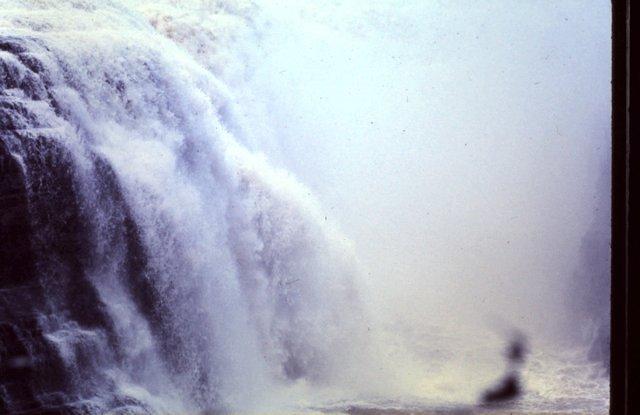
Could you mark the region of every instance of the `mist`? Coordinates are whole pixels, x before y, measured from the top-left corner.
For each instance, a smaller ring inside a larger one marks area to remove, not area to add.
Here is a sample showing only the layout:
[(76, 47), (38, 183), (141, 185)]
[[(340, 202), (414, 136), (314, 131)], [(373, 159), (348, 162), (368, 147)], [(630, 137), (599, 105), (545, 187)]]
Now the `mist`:
[(481, 330), (507, 325), (522, 327), (534, 335), (534, 341), (560, 339), (577, 316), (568, 312), (566, 286), (579, 264), (581, 242), (595, 216), (597, 200), (608, 199), (609, 187), (596, 185), (610, 164), (610, 7), (608, 2), (547, 2), (479, 4), (475, 2), (348, 2), (331, 1), (306, 4), (276, 2), (264, 7), (265, 24), (251, 78), (251, 88), (263, 97), (262, 105), (273, 125), (259, 133), (269, 138), (254, 146), (276, 164), (292, 172), (315, 193), (333, 221), (354, 241), (372, 306), (381, 316), (399, 318), (418, 329), (434, 324), (456, 327), (468, 324)]

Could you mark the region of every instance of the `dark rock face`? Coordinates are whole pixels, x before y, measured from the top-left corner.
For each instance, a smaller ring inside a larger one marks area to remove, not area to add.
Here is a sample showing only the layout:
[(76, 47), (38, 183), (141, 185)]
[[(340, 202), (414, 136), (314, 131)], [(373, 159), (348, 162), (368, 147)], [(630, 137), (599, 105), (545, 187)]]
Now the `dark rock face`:
[(4, 278), (0, 282), (0, 288), (6, 289), (27, 284), (33, 280), (33, 263), (30, 245), (30, 235), (26, 189), (24, 183), (24, 175), (21, 167), (17, 161), (9, 152), (4, 143), (0, 141), (0, 224), (2, 231), (2, 239), (0, 239), (0, 273)]
[[(56, 120), (56, 103), (47, 93), (48, 78), (44, 67), (30, 50), (44, 48), (35, 41), (13, 38), (0, 38), (0, 156), (0, 413), (86, 413), (87, 409), (76, 403), (93, 394), (96, 382), (105, 383), (96, 369), (104, 360), (115, 358), (104, 351), (117, 349), (111, 321), (107, 315), (96, 291), (86, 275), (89, 242), (86, 238), (88, 223), (79, 203), (72, 156), (58, 143), (54, 126), (49, 120)], [(78, 342), (72, 351), (74, 361), (69, 361), (51, 333), (73, 334), (74, 330), (96, 332), (97, 342)], [(102, 339), (113, 344), (111, 348), (99, 348), (97, 343)]]
[(8, 152), (4, 143), (0, 143), (0, 164), (2, 171), (0, 186), (0, 210), (1, 214), (0, 231), (0, 309), (0, 368), (1, 378), (0, 401), (0, 412), (12, 410), (37, 410), (41, 405), (36, 397), (37, 391), (51, 391), (48, 404), (59, 403), (60, 397), (52, 393), (64, 385), (62, 364), (51, 344), (44, 339), (39, 321), (44, 311), (40, 306), (45, 303), (45, 295), (35, 272), (34, 254), (31, 243), (32, 235), (29, 218), (29, 211), (23, 172), (19, 162)]
[(20, 396), (26, 401), (33, 401), (28, 380), (33, 364), (29, 349), (29, 341), (24, 339), (37, 337), (37, 324), (30, 303), (37, 299), (41, 299), (41, 292), (34, 279), (26, 195), (22, 171), (20, 166), (7, 150), (5, 144), (0, 142), (0, 236), (0, 309), (0, 373), (2, 373), (2, 389), (0, 393), (0, 411), (5, 412), (9, 410), (7, 395)]
[[(23, 103), (10, 94), (10, 90), (24, 86), (27, 92), (35, 89), (26, 86), (31, 82), (21, 78), (3, 59), (0, 69), (0, 190), (0, 367), (1, 378), (0, 399), (0, 413), (12, 410), (36, 410), (40, 405), (35, 395), (37, 390), (47, 390), (55, 383), (54, 391), (61, 383), (57, 376), (60, 372), (60, 362), (50, 358), (55, 355), (46, 341), (39, 326), (38, 319), (42, 312), (39, 307), (44, 303), (44, 294), (36, 273), (35, 260), (32, 243), (33, 237), (29, 212), (28, 193), (24, 166), (15, 151), (20, 141), (22, 132), (31, 124), (31, 114)], [(3, 39), (0, 43), (0, 49), (18, 54), (23, 53), (27, 50), (16, 41)]]

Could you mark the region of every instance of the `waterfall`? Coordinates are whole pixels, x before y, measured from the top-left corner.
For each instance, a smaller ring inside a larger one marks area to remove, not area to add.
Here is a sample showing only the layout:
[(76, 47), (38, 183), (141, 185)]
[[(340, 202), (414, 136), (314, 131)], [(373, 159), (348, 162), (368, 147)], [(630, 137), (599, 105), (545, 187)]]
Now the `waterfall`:
[(310, 192), (289, 174), (269, 166), (263, 157), (248, 150), (233, 133), (238, 121), (232, 118), (233, 97), (221, 76), (153, 27), (148, 16), (110, 1), (46, 2), (14, 2), (4, 5), (0, 29), (0, 101), (2, 181), (2, 277), (0, 289), (1, 364), (0, 411), (55, 410), (80, 413), (112, 411), (163, 412), (215, 410), (248, 407), (276, 385), (300, 381), (325, 385), (352, 352), (360, 325), (354, 261), (349, 243), (326, 219)]
[(608, 411), (609, 251), (610, 26), (608, 2), (597, 0), (589, 4), (524, 2), (518, 9), (497, 3), (367, 0), (0, 0), (0, 413), (120, 414), (289, 413), (408, 413), (437, 411), (470, 412), (496, 402), (515, 412)]

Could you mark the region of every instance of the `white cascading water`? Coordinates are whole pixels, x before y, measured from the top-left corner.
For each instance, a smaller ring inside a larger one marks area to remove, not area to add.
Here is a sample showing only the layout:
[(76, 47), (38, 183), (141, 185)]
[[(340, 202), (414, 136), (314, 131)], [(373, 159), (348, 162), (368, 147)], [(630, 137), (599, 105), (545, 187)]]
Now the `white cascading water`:
[[(0, 350), (0, 369), (4, 355), (26, 357), (28, 365), (12, 359), (18, 374), (0, 380), (0, 413), (48, 409), (68, 413), (196, 413), (211, 411), (268, 412), (320, 409), (342, 411), (354, 402), (402, 408), (471, 405), (502, 368), (500, 336), (458, 327), (455, 335), (428, 314), (419, 330), (407, 323), (372, 315), (378, 311), (360, 282), (362, 271), (351, 244), (309, 190), (290, 173), (274, 166), (278, 132), (264, 119), (272, 108), (253, 95), (251, 76), (258, 55), (272, 52), (247, 45), (258, 45), (274, 5), (238, 0), (191, 1), (1, 0), (0, 5), (0, 149), (11, 157), (24, 184), (33, 263), (32, 281), (0, 285), (0, 306), (22, 301), (28, 310), (6, 311), (15, 320), (0, 328), (9, 345)], [(534, 350), (534, 363), (524, 370), (531, 390), (523, 409), (606, 408), (608, 382), (598, 363), (553, 361)], [(20, 372), (32, 367), (39, 380)], [(451, 302), (464, 304), (464, 297), (452, 295)]]
[[(192, 411), (228, 407), (249, 409), (278, 393), (270, 387), (301, 379), (320, 384), (330, 382), (336, 371), (350, 361), (361, 331), (358, 298), (354, 285), (355, 264), (348, 242), (328, 223), (308, 191), (287, 173), (271, 168), (264, 159), (246, 150), (229, 131), (226, 115), (233, 103), (227, 87), (209, 70), (157, 30), (140, 14), (114, 2), (12, 2), (3, 4), (2, 33), (38, 65), (36, 73), (8, 51), (0, 52), (5, 68), (21, 85), (5, 91), (6, 99), (25, 107), (37, 121), (22, 138), (46, 141), (38, 157), (48, 157), (48, 152), (61, 152), (68, 163), (72, 184), (62, 191), (73, 191), (88, 236), (84, 250), (86, 280), (93, 286), (117, 344), (116, 351), (102, 328), (88, 329), (65, 317), (64, 300), (52, 298), (59, 315), (53, 320), (42, 316), (43, 336), (55, 346), (69, 371), (82, 373), (83, 353), (96, 364), (89, 376), (105, 384), (88, 386), (79, 398), (111, 392), (133, 397), (160, 411)], [(23, 161), (28, 190), (35, 193), (40, 173), (32, 168), (25, 153), (29, 143), (9, 142), (15, 156)], [(39, 270), (55, 298), (55, 266), (42, 257)], [(49, 229), (35, 229), (46, 246)], [(28, 96), (21, 88), (26, 83), (39, 96)]]

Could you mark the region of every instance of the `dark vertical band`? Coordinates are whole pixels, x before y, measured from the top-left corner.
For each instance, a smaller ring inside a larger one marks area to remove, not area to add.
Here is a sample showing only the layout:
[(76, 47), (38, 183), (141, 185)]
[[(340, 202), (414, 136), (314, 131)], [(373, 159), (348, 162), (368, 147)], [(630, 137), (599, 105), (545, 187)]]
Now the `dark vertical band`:
[(630, 54), (630, 29), (629, 25), (630, 5), (628, 0), (612, 0), (612, 7), (612, 180), (612, 265), (611, 291), (612, 295), (611, 354), (611, 414), (633, 414), (635, 409), (631, 406), (629, 375), (630, 366), (629, 355), (629, 334), (631, 329), (629, 316), (630, 292), (632, 281), (628, 278), (630, 274), (629, 250), (631, 223), (630, 210), (629, 173), (631, 152), (629, 136), (630, 120), (629, 116), (630, 96), (629, 60)]

